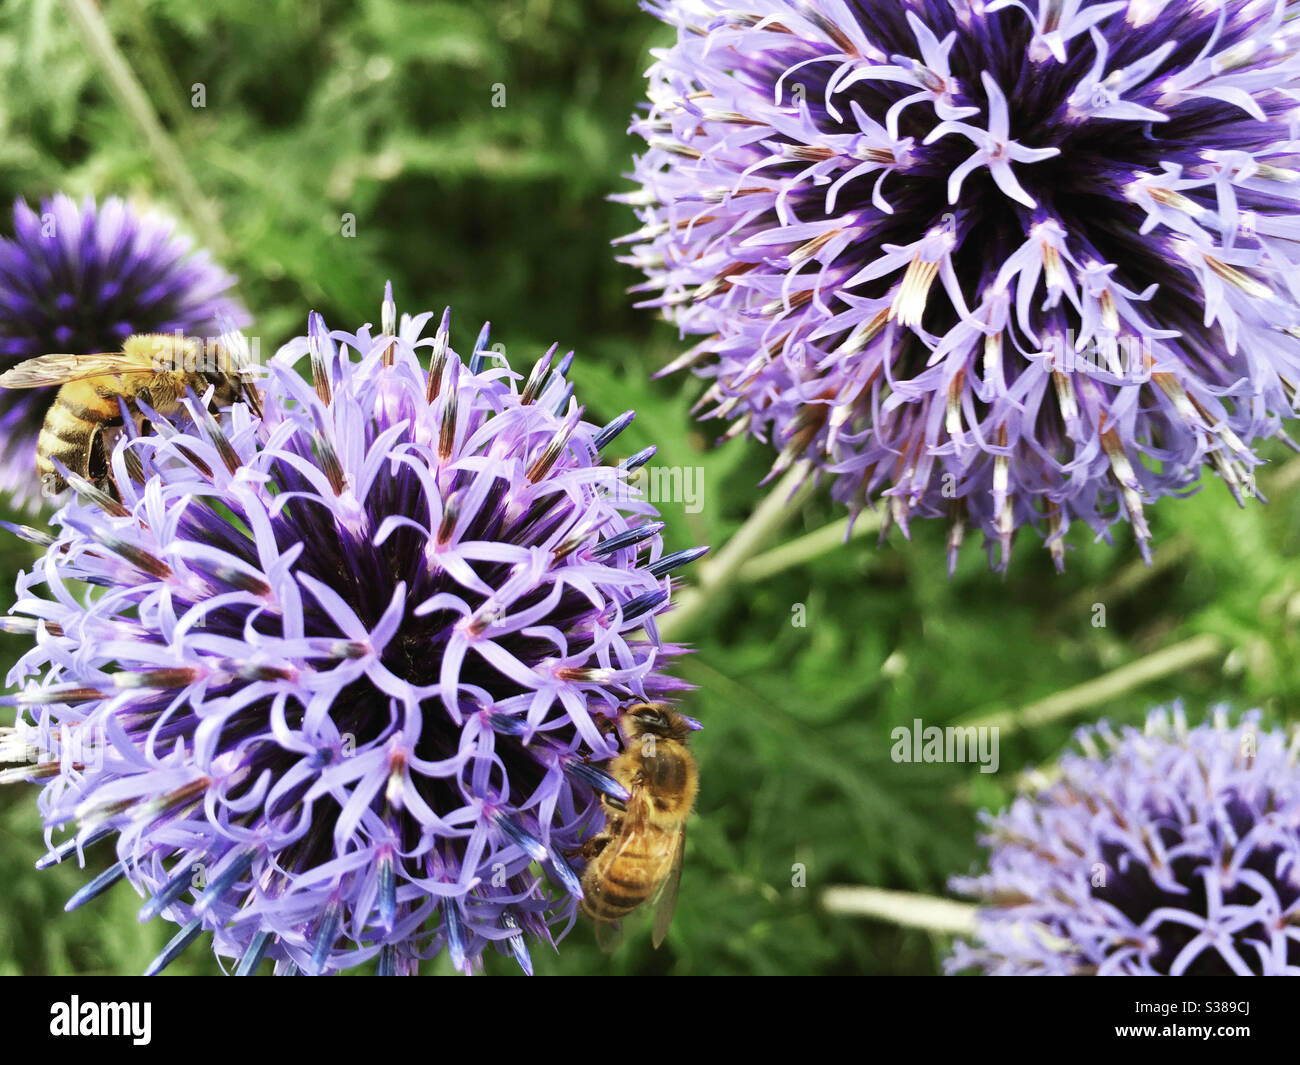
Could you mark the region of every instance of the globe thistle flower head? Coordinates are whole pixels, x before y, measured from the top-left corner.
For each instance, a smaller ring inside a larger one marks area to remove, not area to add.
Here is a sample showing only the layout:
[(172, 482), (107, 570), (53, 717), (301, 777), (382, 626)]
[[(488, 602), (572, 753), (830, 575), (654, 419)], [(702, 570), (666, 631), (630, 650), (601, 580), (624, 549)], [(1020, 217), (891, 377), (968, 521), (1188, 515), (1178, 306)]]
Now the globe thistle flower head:
[(668, 369), (691, 367), (709, 382), (700, 410), (775, 446), (777, 472), (803, 459), (853, 511), (883, 503), (886, 525), (942, 515), (950, 525), (950, 561), (969, 527), (983, 530), (993, 564), (1004, 567), (1014, 533), (1033, 525), (1062, 567), (1067, 530), (1080, 520), (1101, 537), (1125, 522), (1148, 555), (1147, 503), (1189, 490), (1208, 464), (1239, 500), (1254, 492), (1255, 441), (1277, 433), (1293, 411), (1300, 364), (1297, 127), (1300, 74), (1294, 0), (751, 0), (664, 0), (647, 8), (678, 31), (649, 71), (649, 111), (631, 126), (647, 143), (632, 175), (639, 189), (621, 198), (635, 206), (642, 227), (621, 241), (647, 280), (635, 290), (698, 342)]
[(1221, 707), (1208, 722), (1189, 729), (1180, 705), (1151, 712), (1144, 732), (1129, 728), (1116, 735), (1104, 724), (1078, 733), (1083, 753), (1066, 753), (1049, 781), (996, 817), (985, 817), (989, 872), (952, 881), (954, 890), (978, 900), (976, 944), (959, 943), (947, 965), (950, 972), (973, 968), (997, 975), (1298, 975), (1300, 965), (1300, 739), (1258, 729), (1258, 712), (1246, 713), (1235, 726)]
[[(374, 959), (380, 973), (409, 972), (444, 949), (459, 970), (475, 969), (489, 945), (531, 971), (528, 940), (552, 945), (572, 922), (581, 888), (572, 857), (603, 816), (598, 794), (628, 795), (598, 764), (615, 753), (600, 724), (631, 699), (672, 697), (682, 686), (667, 670), (678, 649), (659, 643), (654, 617), (667, 606), (672, 571), (703, 551), (663, 553), (657, 514), (629, 482), (628, 465), (602, 466), (598, 455), (632, 419), (629, 412), (603, 428), (585, 421), (553, 348), (523, 381), (489, 349), (487, 327), (465, 359), (450, 347), (447, 315), (431, 337), (422, 336), (431, 315), (398, 318), (387, 295), (381, 333), (329, 331), (319, 316), (265, 368), (259, 419), (243, 403), (216, 417), (191, 396), (192, 426), (160, 422), (157, 433), (122, 441), (111, 456), (120, 502), (80, 479), (81, 498), (57, 513), (58, 531), (35, 571), (22, 577), (8, 629), (35, 632), (36, 643), (9, 676), (22, 717), (8, 743), (36, 751), (12, 776), (45, 781), (39, 805), (50, 828), (76, 828), (51, 854), (62, 859), (105, 835), (115, 835), (117, 863), (72, 901), (77, 905), (124, 875), (146, 899), (141, 919), (162, 914), (182, 929), (155, 968), (206, 929), (218, 953), (249, 973), (268, 955), (282, 972), (335, 973)], [(292, 364), (306, 355), (311, 383)]]
[[(0, 372), (28, 358), (51, 353), (84, 354), (118, 350), (130, 334), (171, 333), (212, 338), (249, 323), (247, 312), (228, 293), (235, 279), (212, 263), (205, 251), (192, 252), (190, 242), (175, 233), (175, 221), (158, 214), (137, 212), (118, 198), (78, 203), (61, 194), (41, 203), (39, 213), (20, 198), (14, 206), (14, 238), (0, 240)], [(33, 459), (36, 439), (55, 390), (0, 390), (0, 491), (10, 492), (18, 507), (34, 507), (41, 496)]]

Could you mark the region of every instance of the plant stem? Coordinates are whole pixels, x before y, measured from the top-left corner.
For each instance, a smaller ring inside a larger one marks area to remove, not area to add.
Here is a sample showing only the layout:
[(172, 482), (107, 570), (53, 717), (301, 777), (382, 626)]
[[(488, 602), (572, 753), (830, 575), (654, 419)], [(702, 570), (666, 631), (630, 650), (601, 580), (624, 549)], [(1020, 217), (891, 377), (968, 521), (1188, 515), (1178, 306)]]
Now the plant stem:
[(698, 579), (694, 586), (683, 591), (675, 608), (658, 623), (663, 640), (680, 640), (736, 581), (744, 564), (775, 535), (794, 514), (814, 487), (807, 460), (797, 464), (786, 473), (745, 522), (716, 554), (706, 557), (697, 568)]
[[(180, 83), (175, 71), (167, 56), (158, 45), (141, 0), (117, 0), (117, 6), (129, 22), (132, 40), (136, 46), (135, 61), (147, 93), (151, 93), (151, 99), (159, 103), (159, 108), (172, 123), (174, 129), (179, 129), (186, 118), (189, 110), (182, 101), (184, 97), (179, 90)], [(181, 133), (180, 140), (186, 139)]]
[(1012, 730), (1036, 727), (1119, 697), (1148, 683), (1224, 655), (1229, 650), (1223, 640), (1213, 634), (1202, 634), (1153, 653), (1096, 678), (1015, 710), (971, 717), (959, 721), (961, 727), (975, 726)]
[(976, 905), (916, 893), (892, 891), (860, 886), (838, 885), (826, 888), (821, 895), (821, 903), (827, 912), (838, 915), (878, 918), (902, 926), (949, 934), (974, 934)]
[(850, 532), (850, 519), (846, 517), (747, 560), (739, 570), (738, 579), (741, 583), (761, 582), (787, 569), (799, 566), (841, 547), (848, 540), (879, 531), (882, 520), (879, 514), (870, 512), (860, 513)]
[(227, 243), (211, 204), (203, 197), (184, 157), (162, 125), (153, 106), (126, 58), (117, 46), (101, 13), (93, 0), (62, 0), (63, 5), (86, 47), (100, 68), (114, 96), (141, 132), (160, 176), (170, 183), (180, 203), (202, 240), (214, 254), (226, 251)]

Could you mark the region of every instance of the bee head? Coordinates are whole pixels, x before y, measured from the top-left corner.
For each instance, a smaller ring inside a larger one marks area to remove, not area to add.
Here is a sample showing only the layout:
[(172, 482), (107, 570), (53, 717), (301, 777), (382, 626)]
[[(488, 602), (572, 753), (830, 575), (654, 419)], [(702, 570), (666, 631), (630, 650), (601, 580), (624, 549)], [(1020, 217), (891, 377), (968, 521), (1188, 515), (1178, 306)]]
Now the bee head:
[(210, 383), (214, 388), (214, 402), (219, 406), (228, 406), (238, 401), (241, 396), (241, 383), (237, 374), (218, 368), (204, 370), (200, 375), (205, 385)]
[(249, 372), (255, 360), (249, 341), (232, 323), (225, 323), (229, 326), (218, 336), (205, 339), (199, 349), (194, 367), (196, 386), (213, 386), (215, 404), (220, 407), (228, 406), (240, 401), (249, 399)]
[(684, 720), (665, 704), (649, 703), (637, 703), (625, 711), (631, 727), (628, 730), (638, 735), (648, 734), (683, 742), (691, 730)]

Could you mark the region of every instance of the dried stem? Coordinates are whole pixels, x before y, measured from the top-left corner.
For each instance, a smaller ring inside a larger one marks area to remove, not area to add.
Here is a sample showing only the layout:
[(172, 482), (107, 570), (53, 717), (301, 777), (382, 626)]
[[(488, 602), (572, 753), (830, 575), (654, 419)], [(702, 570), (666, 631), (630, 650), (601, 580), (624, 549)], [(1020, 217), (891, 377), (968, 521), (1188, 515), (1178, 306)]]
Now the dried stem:
[(837, 885), (826, 888), (821, 895), (821, 904), (827, 912), (838, 915), (877, 918), (900, 926), (918, 928), (945, 934), (974, 934), (976, 905), (916, 893), (892, 891), (860, 886)]

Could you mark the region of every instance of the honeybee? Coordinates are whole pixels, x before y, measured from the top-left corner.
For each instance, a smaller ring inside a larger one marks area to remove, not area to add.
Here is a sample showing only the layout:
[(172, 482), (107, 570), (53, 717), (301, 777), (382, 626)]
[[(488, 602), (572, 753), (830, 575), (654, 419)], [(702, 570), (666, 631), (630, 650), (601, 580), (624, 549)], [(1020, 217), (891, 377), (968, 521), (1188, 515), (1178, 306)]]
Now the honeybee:
[(119, 396), (133, 407), (133, 420), (140, 427), (145, 417), (136, 404), (140, 400), (164, 417), (177, 412), (189, 386), (201, 396), (209, 384), (214, 386), (213, 404), (228, 405), (241, 398), (243, 384), (241, 369), (221, 344), (205, 348), (203, 340), (174, 334), (144, 334), (128, 337), (119, 352), (78, 355), (52, 354), (32, 358), (0, 374), (0, 387), (15, 389), (60, 387), (47, 413), (37, 442), (36, 463), (44, 495), (57, 496), (69, 486), (54, 464), (56, 459), (72, 472), (95, 482), (108, 475), (108, 456), (103, 431), (123, 425)]
[(617, 943), (617, 922), (650, 899), (654, 903), (652, 942), (657, 949), (667, 934), (678, 894), (684, 849), (686, 819), (692, 810), (698, 789), (698, 768), (686, 742), (688, 734), (699, 726), (661, 703), (636, 703), (621, 712), (616, 727), (622, 741), (622, 751), (609, 763), (608, 772), (631, 793), (626, 803), (602, 795), (607, 818), (604, 831), (586, 842), (581, 851), (588, 861), (583, 877), (582, 912), (596, 923), (597, 941), (607, 950)]

